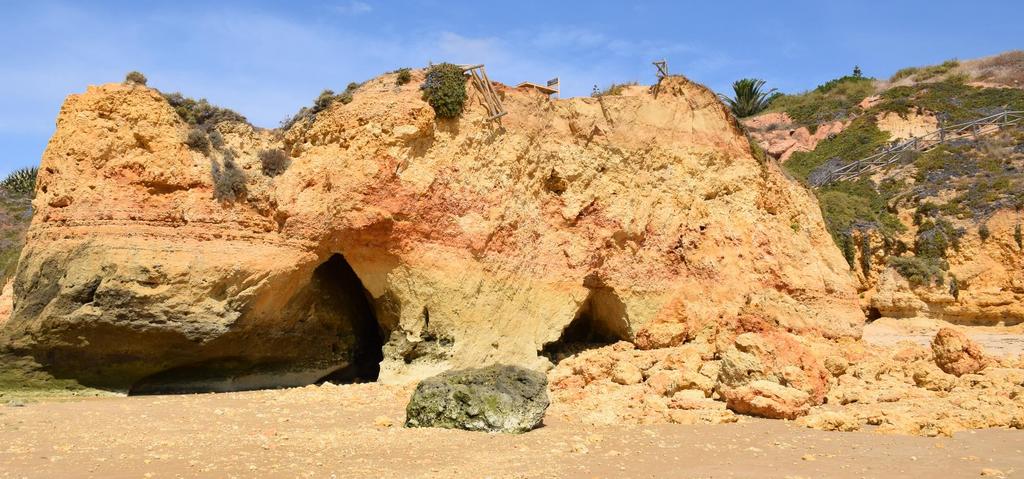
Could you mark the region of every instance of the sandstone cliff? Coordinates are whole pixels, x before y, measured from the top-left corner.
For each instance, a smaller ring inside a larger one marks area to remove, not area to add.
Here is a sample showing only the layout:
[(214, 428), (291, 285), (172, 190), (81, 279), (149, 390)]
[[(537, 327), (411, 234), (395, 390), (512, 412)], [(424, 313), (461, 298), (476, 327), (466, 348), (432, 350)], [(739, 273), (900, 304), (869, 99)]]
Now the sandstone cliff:
[[(157, 91), (136, 85), (103, 85), (67, 98), (42, 161), (33, 220), (14, 284), (14, 313), (0, 334), (8, 350), (32, 355), (55, 375), (102, 387), (148, 392), (168, 390), (220, 390), (308, 383), (329, 376), (339, 380), (378, 379), (399, 382), (453, 367), (508, 362), (544, 369), (550, 356), (574, 343), (630, 341), (642, 348), (675, 346), (690, 340), (734, 336), (735, 318), (755, 316), (777, 328), (804, 335), (858, 337), (863, 319), (850, 270), (824, 228), (815, 200), (802, 188), (786, 180), (774, 163), (757, 161), (739, 127), (711, 92), (678, 76), (665, 80), (656, 95), (640, 87), (618, 96), (551, 100), (533, 93), (498, 87), (508, 112), (501, 125), (492, 124), (474, 90), (460, 120), (439, 120), (419, 95), (423, 72), (413, 72), (413, 82), (400, 88), (388, 74), (361, 85), (350, 104), (335, 103), (312, 122), (295, 124), (287, 132), (260, 130), (238, 122), (217, 123), (214, 145), (205, 153), (184, 144), (189, 128)], [(279, 149), (287, 153), (287, 171), (272, 177), (261, 171), (260, 153)]]

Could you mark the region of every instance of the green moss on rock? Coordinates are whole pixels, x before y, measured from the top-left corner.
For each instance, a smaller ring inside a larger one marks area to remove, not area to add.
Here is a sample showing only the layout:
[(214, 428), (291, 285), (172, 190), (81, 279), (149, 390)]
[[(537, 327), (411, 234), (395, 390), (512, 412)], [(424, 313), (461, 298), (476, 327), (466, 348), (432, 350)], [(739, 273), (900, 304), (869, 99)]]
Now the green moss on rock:
[(545, 374), (515, 366), (503, 365), (494, 365), (484, 368), (449, 371), (422, 381), (417, 387), (407, 407), (406, 427), (437, 427), (491, 432), (522, 433), (529, 431), (540, 425), (549, 402), (546, 390), (547, 383)]

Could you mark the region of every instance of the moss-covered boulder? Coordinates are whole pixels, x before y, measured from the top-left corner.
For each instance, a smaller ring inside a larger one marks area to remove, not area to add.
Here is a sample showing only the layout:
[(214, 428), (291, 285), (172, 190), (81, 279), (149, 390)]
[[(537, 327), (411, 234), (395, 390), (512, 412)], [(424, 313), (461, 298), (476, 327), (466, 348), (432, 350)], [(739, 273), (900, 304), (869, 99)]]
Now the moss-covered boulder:
[(547, 383), (545, 374), (515, 366), (503, 365), (494, 365), (482, 368), (449, 371), (424, 380), (418, 385), (407, 407), (406, 427), (438, 427), (491, 432), (521, 433), (529, 431), (540, 425), (549, 402), (546, 390)]

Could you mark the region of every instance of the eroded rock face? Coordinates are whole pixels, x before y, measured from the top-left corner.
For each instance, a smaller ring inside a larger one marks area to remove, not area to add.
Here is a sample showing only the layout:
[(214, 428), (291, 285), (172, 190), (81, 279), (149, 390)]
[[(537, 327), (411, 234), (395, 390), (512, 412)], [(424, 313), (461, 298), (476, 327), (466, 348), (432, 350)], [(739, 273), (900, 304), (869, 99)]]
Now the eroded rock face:
[(785, 112), (771, 112), (746, 119), (742, 122), (748, 129), (752, 138), (760, 144), (769, 154), (783, 162), (787, 161), (794, 153), (813, 151), (820, 142), (843, 131), (849, 123), (848, 121), (835, 121), (823, 123), (815, 128), (813, 132), (807, 127), (794, 124), (793, 120)]
[(980, 347), (962, 332), (951, 328), (942, 328), (936, 334), (931, 345), (936, 364), (945, 372), (959, 377), (965, 374), (974, 374), (985, 368), (988, 363)]
[[(713, 93), (678, 76), (664, 81), (656, 98), (643, 88), (622, 96), (549, 100), (527, 92), (501, 89), (508, 114), (500, 127), (490, 122), (475, 90), (461, 119), (441, 122), (420, 96), (418, 71), (410, 84), (396, 88), (392, 74), (365, 83), (347, 106), (339, 103), (281, 135), (230, 122), (216, 127), (224, 142), (205, 154), (183, 144), (188, 128), (156, 91), (141, 86), (103, 85), (67, 98), (42, 163), (35, 214), (14, 285), (15, 309), (0, 335), (6, 347), (32, 356), (61, 376), (111, 388), (147, 391), (245, 388), (302, 384), (324, 377), (364, 378), (395, 382), (425, 377), (448, 369), (504, 362), (542, 369), (549, 361), (537, 353), (559, 341), (575, 320), (602, 332), (600, 341), (628, 340), (653, 349), (718, 335), (740, 315), (756, 315), (782, 331), (832, 337), (858, 337), (863, 318), (848, 267), (822, 226), (818, 207), (805, 191), (785, 179), (774, 164), (758, 164), (741, 132)], [(287, 152), (289, 168), (274, 178), (261, 173), (259, 153), (274, 148)]]
[(437, 427), (489, 432), (522, 433), (530, 431), (541, 424), (549, 402), (547, 394), (547, 380), (543, 373), (514, 366), (502, 365), (493, 365), (483, 368), (448, 371), (422, 381), (417, 387), (407, 407), (406, 427)]

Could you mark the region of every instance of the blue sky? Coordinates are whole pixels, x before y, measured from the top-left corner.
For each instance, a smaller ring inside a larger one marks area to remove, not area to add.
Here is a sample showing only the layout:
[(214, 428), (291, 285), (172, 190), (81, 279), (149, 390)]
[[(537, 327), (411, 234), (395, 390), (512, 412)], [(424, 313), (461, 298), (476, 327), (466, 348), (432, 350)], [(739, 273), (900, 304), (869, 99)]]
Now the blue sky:
[(180, 91), (237, 110), (259, 126), (272, 127), (327, 88), (342, 90), (348, 82), (365, 80), (384, 71), (442, 61), (485, 63), (492, 79), (508, 83), (561, 77), (564, 95), (588, 95), (592, 86), (624, 81), (652, 82), (652, 60), (666, 58), (672, 70), (724, 92), (735, 78), (757, 76), (785, 92), (802, 91), (861, 66), (867, 76), (887, 77), (900, 67), (936, 63), (951, 58), (972, 58), (1024, 47), (1024, 1), (980, 1), (968, 7), (961, 1), (704, 1), (532, 1), (502, 2), (335, 0), (318, 2), (110, 1), (0, 1), (0, 46), (0, 146), (0, 174), (39, 162), (64, 97), (91, 84), (120, 81), (126, 72), (137, 69), (149, 76), (149, 85), (165, 91)]

